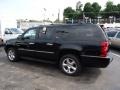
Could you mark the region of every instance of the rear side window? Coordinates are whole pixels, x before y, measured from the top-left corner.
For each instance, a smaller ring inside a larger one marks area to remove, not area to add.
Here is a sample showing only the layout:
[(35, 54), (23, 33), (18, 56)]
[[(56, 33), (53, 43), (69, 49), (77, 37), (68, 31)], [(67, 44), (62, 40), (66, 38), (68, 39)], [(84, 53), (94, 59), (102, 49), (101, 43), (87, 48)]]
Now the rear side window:
[(101, 40), (105, 39), (105, 34), (104, 36), (103, 32), (100, 27), (99, 27), (95, 25), (82, 25), (78, 26), (68, 26), (56, 28), (59, 29), (56, 31), (62, 31), (60, 32), (56, 32), (58, 36), (59, 37), (65, 40), (91, 40), (89, 39), (95, 40), (99, 40), (103, 39)]
[(110, 31), (112, 32), (107, 32), (108, 37), (114, 37), (116, 35), (117, 31)]

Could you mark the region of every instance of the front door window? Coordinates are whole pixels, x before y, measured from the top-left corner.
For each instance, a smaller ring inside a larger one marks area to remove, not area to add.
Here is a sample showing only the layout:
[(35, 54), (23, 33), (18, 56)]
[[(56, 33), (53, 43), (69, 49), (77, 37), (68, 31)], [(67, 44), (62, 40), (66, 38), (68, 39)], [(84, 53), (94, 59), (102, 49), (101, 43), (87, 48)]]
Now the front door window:
[(36, 30), (32, 29), (34, 30), (30, 30), (25, 33), (23, 37), (25, 39), (34, 40), (36, 37)]

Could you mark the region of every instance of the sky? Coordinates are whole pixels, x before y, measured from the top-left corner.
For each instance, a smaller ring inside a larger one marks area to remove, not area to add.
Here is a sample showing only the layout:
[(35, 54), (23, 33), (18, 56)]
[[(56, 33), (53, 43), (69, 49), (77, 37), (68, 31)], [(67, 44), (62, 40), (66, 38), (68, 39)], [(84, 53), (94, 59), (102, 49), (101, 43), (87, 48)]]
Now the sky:
[[(64, 8), (68, 7), (69, 6), (70, 6), (75, 9), (76, 5), (76, 4), (79, 0), (0, 0), (0, 19), (14, 20), (19, 19), (30, 19), (43, 20), (44, 18), (46, 19), (50, 18), (48, 19), (55, 21), (53, 20), (57, 19), (57, 15), (60, 9), (60, 17), (61, 21), (63, 17), (63, 12)], [(97, 2), (103, 7), (101, 8), (105, 7), (105, 3), (109, 0), (96, 0), (96, 3)], [(91, 2), (91, 3), (95, 2), (95, 0), (80, 0), (82, 4), (84, 5), (87, 2)], [(114, 0), (113, 3), (116, 4), (120, 3), (120, 0)]]

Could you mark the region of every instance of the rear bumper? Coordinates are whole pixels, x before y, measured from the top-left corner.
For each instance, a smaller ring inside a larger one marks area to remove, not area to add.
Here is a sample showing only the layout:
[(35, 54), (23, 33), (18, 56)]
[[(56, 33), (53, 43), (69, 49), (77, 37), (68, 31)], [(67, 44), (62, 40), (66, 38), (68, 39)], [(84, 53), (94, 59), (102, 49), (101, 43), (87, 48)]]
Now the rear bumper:
[(106, 57), (93, 56), (85, 55), (81, 55), (82, 64), (86, 67), (90, 67), (103, 68), (107, 67), (110, 63), (111, 61), (112, 63), (113, 58), (109, 56), (111, 55), (109, 55)]

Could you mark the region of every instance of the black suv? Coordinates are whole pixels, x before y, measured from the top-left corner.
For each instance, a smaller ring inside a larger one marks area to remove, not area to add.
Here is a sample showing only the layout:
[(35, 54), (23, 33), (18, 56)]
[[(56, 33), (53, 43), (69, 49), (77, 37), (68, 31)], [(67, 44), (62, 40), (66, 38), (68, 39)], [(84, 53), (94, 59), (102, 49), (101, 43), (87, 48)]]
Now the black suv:
[(55, 63), (58, 64), (63, 72), (69, 75), (75, 75), (79, 74), (80, 71), (83, 66), (88, 67), (96, 67), (100, 68), (101, 67), (105, 67), (109, 64), (111, 60), (112, 59), (108, 57), (109, 45), (109, 43), (104, 33), (100, 27), (96, 25), (90, 24), (77, 24), (73, 25), (50, 25), (46, 26), (34, 27), (29, 29), (24, 33), (16, 39), (9, 40), (6, 42), (5, 49), (6, 52), (9, 60), (13, 62), (19, 60), (19, 58), (27, 59), (31, 60), (35, 60), (43, 62)]

